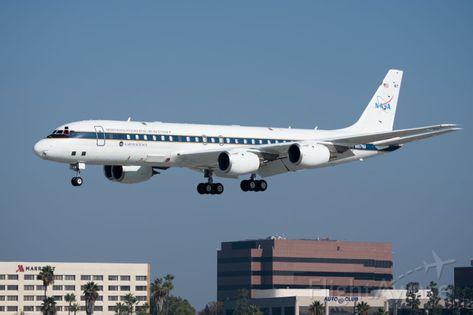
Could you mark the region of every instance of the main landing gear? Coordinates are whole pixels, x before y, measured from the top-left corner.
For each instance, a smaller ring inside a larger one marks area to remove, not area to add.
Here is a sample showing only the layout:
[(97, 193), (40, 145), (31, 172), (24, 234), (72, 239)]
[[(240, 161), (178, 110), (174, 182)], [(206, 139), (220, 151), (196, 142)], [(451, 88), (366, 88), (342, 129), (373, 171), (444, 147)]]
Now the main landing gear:
[(209, 194), (213, 195), (218, 194), (222, 194), (224, 190), (224, 186), (220, 183), (213, 183), (213, 175), (211, 170), (206, 170), (204, 173), (204, 177), (208, 179), (208, 183), (199, 183), (197, 187), (197, 190), (199, 194)]
[(76, 176), (74, 176), (71, 180), (71, 184), (76, 187), (76, 186), (80, 186), (83, 184), (83, 180), (81, 176), (80, 178), (80, 173), (81, 169), (85, 169), (85, 165), (82, 163), (77, 163), (75, 164), (71, 164), (69, 168), (76, 172)]
[(266, 190), (268, 186), (267, 182), (264, 180), (255, 180), (256, 175), (252, 174), (249, 180), (245, 180), (241, 181), (240, 186), (241, 190), (245, 192), (251, 191), (258, 192), (262, 191), (261, 192)]

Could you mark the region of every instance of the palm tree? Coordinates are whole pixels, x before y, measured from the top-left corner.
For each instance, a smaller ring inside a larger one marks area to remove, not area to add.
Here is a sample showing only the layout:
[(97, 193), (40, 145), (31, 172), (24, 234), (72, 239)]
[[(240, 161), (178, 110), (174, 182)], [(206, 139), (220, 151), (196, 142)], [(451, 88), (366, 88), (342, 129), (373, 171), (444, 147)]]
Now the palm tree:
[(71, 306), (73, 302), (76, 302), (76, 298), (74, 294), (72, 293), (70, 293), (65, 295), (65, 301), (69, 303), (68, 310), (68, 315), (70, 315), (71, 311)]
[(99, 296), (99, 288), (97, 284), (93, 282), (88, 282), (84, 287), (83, 294), (84, 294), (86, 310), (86, 314), (88, 315), (92, 315), (94, 311), (94, 308), (95, 302)]
[(325, 311), (324, 305), (318, 301), (314, 301), (309, 307), (309, 311), (310, 315), (323, 315)]
[(73, 312), (74, 315), (77, 315), (75, 314), (79, 311), (80, 307), (78, 303), (75, 303), (71, 305), (69, 309), (70, 312)]
[(166, 301), (169, 296), (171, 291), (174, 287), (172, 282), (175, 276), (169, 274), (161, 278), (157, 278), (151, 285), (151, 292), (152, 312), (154, 315), (158, 315), (163, 312), (166, 314), (165, 308), (166, 304)]
[(47, 293), (47, 288), (49, 285), (54, 283), (54, 268), (48, 265), (43, 267), (37, 277), (38, 280), (42, 280), (44, 288), (44, 299), (48, 298), (47, 297), (46, 295)]
[(134, 307), (138, 302), (137, 298), (132, 294), (130, 293), (126, 295), (125, 294), (124, 299), (125, 304), (127, 307), (127, 311), (128, 315), (132, 315), (134, 311)]
[(115, 307), (115, 314), (118, 315), (122, 315), (127, 314), (128, 310), (128, 306), (122, 303), (118, 302)]
[(41, 310), (44, 315), (55, 315), (57, 311), (56, 307), (56, 303), (54, 299), (55, 298), (49, 297), (44, 299), (42, 304), (41, 306)]
[(356, 313), (359, 315), (368, 315), (368, 312), (370, 308), (369, 304), (365, 302), (361, 302), (356, 305)]

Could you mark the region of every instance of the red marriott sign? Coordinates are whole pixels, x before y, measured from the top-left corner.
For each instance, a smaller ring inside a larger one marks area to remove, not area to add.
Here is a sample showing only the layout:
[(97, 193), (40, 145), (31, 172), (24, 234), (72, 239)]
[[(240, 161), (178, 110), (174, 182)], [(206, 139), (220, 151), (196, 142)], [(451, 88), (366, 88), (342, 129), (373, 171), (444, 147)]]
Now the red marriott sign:
[[(17, 265), (17, 269), (16, 271), (17, 273), (21, 272), (36, 271), (41, 271), (45, 266), (27, 266), (20, 264)], [(53, 271), (55, 268), (56, 267), (52, 267)]]

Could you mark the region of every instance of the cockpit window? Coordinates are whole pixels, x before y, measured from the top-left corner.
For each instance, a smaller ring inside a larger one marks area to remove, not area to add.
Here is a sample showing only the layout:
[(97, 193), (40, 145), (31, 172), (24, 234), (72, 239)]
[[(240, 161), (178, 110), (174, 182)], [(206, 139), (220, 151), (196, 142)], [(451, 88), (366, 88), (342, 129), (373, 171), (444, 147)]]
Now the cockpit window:
[(64, 138), (70, 136), (74, 131), (68, 129), (68, 127), (64, 127), (66, 128), (63, 131), (62, 129), (58, 130), (54, 130), (47, 138)]

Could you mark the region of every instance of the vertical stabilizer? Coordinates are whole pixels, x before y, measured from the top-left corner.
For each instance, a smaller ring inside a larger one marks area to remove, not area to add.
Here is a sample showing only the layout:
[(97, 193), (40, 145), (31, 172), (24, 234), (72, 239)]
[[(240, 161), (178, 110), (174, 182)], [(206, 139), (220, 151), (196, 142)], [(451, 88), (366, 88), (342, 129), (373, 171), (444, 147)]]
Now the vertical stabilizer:
[(386, 131), (392, 131), (396, 112), (403, 71), (400, 70), (390, 69), (387, 74), (358, 121), (353, 125), (347, 128), (351, 130), (371, 132)]

